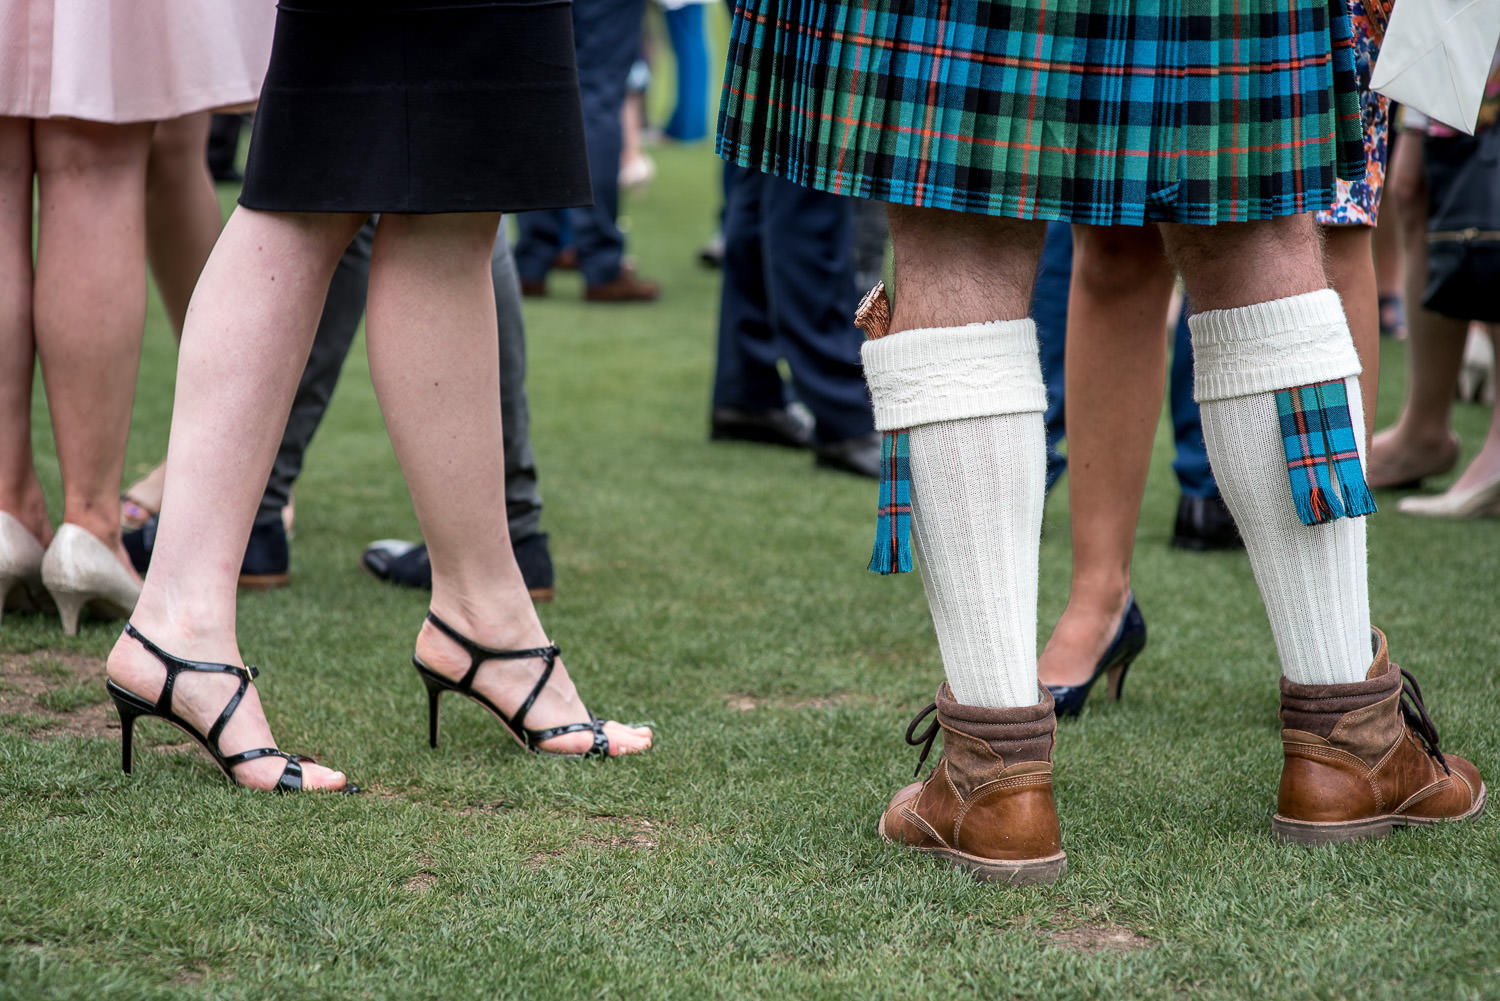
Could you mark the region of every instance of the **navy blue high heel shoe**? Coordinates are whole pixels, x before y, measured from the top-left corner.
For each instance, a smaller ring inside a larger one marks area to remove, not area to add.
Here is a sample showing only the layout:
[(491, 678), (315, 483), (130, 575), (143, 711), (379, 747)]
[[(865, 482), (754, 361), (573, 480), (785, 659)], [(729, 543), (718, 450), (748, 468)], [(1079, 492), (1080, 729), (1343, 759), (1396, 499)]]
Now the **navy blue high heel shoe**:
[(1132, 593), (1116, 634), (1088, 680), (1078, 685), (1045, 686), (1054, 697), (1056, 714), (1059, 718), (1079, 714), (1094, 683), (1103, 675), (1108, 675), (1110, 700), (1120, 700), (1126, 673), (1130, 666), (1146, 645), (1147, 631), (1144, 619)]

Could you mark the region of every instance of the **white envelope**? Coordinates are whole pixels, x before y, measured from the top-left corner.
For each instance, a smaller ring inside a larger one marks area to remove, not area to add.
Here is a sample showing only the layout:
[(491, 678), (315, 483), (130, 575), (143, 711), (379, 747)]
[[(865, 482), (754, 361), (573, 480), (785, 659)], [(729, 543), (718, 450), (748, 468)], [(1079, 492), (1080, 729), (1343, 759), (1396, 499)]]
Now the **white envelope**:
[(1371, 78), (1371, 89), (1466, 133), (1473, 134), (1483, 93), (1500, 37), (1500, 0), (1397, 0)]

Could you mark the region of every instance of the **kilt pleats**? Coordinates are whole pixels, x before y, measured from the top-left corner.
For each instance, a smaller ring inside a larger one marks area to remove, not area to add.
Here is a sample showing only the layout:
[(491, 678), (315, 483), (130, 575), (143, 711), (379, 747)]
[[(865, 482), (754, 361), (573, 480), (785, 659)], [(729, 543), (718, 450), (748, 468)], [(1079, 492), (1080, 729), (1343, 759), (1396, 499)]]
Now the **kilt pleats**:
[(1169, 221), (1204, 224), (1268, 218), (1321, 208), (1332, 199), (1336, 178), (1362, 177), (1361, 123), (1345, 0), (929, 0), (871, 0), (863, 5), (832, 0), (737, 0), (720, 112), (719, 152), (728, 159), (828, 191), (907, 204), (1015, 217), (1109, 225)]

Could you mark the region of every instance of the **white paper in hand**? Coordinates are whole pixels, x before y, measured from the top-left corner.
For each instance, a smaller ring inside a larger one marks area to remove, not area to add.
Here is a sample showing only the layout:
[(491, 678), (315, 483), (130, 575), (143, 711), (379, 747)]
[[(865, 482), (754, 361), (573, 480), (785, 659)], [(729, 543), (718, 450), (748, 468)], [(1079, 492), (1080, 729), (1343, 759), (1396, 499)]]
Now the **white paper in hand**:
[(1475, 129), (1483, 92), (1500, 36), (1500, 0), (1399, 0), (1394, 8), (1371, 79), (1371, 89), (1470, 135)]

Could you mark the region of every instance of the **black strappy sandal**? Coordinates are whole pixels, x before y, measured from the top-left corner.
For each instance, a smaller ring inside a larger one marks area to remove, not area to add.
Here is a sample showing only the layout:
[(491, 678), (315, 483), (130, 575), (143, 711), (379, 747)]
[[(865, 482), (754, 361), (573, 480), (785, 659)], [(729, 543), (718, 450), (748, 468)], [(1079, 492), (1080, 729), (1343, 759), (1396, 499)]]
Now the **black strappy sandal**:
[[(539, 648), (503, 651), (482, 646), (462, 635), (429, 611), (427, 620), (466, 651), (471, 656), (471, 665), (463, 678), (455, 681), (429, 668), (414, 655), (413, 662), (428, 692), (430, 744), (435, 749), (438, 745), (440, 695), (447, 691), (457, 692), (479, 703), (497, 717), (521, 746), (532, 752), (583, 758), (609, 755), (609, 742), (604, 730), (604, 721), (590, 713), (589, 721), (537, 730), (524, 727), (525, 718), (536, 699), (548, 683), (561, 650), (555, 644)], [(541, 659), (546, 665), (539, 679), (514, 716), (508, 716), (485, 696), (471, 687), (483, 662), (492, 659), (510, 660)], [(584, 754), (564, 754), (544, 750), (538, 746), (542, 742), (561, 735), (592, 730), (594, 743)]]
[[(285, 759), (287, 763), (273, 791), (297, 792), (302, 790), (302, 762), (314, 760), (272, 748), (261, 748), (225, 755), (218, 748), (219, 737), (241, 701), (251, 682), (258, 674), (258, 669), (251, 666), (241, 668), (225, 664), (184, 660), (167, 653), (144, 636), (128, 621), (123, 631), (157, 659), (167, 672), (159, 698), (153, 703), (127, 690), (110, 680), (105, 684), (119, 714), (122, 730), (122, 769), (127, 774), (132, 772), (132, 745), (134, 724), (139, 717), (158, 717), (174, 725), (192, 737), (207, 750), (230, 781), (239, 786), (232, 770), (237, 765), (264, 757), (275, 756)], [(173, 691), (178, 674), (183, 671), (230, 674), (239, 677), (239, 685), (206, 736), (172, 709)], [(356, 793), (359, 788), (347, 783), (339, 792)]]

